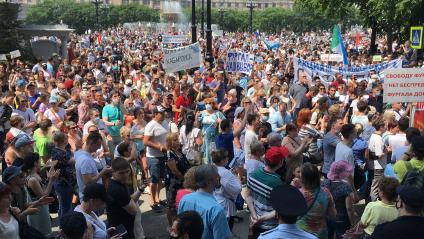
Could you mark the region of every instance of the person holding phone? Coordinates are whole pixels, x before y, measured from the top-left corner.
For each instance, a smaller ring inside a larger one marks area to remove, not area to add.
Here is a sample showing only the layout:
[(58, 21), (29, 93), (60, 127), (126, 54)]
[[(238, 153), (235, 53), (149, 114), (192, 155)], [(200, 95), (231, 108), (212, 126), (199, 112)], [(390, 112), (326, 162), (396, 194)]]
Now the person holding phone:
[(93, 239), (121, 239), (121, 233), (116, 233), (117, 231), (115, 227), (106, 228), (106, 225), (96, 213), (104, 211), (106, 203), (107, 195), (104, 185), (97, 183), (91, 183), (85, 187), (84, 191), (84, 195), (82, 199), (81, 204), (75, 207), (74, 211), (81, 212), (84, 216), (87, 222), (91, 224), (93, 228)]

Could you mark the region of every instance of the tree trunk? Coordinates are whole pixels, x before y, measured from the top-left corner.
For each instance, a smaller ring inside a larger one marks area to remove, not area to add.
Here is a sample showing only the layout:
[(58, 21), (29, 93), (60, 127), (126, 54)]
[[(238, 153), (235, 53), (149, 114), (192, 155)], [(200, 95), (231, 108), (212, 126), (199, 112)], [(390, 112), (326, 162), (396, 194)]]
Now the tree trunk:
[(377, 32), (377, 27), (375, 25), (373, 26), (372, 27), (371, 39), (370, 48), (370, 55), (375, 55), (375, 54), (377, 50), (376, 42)]
[(387, 34), (387, 40), (386, 42), (389, 55), (390, 54), (392, 53), (392, 49), (393, 37), (393, 32), (391, 31), (390, 30)]

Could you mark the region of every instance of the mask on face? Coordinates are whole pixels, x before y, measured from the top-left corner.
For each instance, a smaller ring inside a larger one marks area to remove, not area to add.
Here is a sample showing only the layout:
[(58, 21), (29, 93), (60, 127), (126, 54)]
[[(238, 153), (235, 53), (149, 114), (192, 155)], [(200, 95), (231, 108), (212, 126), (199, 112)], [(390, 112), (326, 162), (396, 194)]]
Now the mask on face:
[(261, 118), (261, 122), (265, 122), (269, 120), (267, 119), (270, 118), (266, 115), (262, 115)]
[(380, 96), (382, 94), (380, 93), (382, 92), (379, 91), (375, 92), (376, 97), (377, 96)]
[(210, 104), (206, 104), (205, 107), (206, 110), (212, 110), (212, 105)]
[(120, 101), (119, 99), (112, 99), (112, 103), (115, 105), (118, 105)]
[(96, 117), (95, 120), (96, 124), (97, 123), (100, 121), (100, 117)]

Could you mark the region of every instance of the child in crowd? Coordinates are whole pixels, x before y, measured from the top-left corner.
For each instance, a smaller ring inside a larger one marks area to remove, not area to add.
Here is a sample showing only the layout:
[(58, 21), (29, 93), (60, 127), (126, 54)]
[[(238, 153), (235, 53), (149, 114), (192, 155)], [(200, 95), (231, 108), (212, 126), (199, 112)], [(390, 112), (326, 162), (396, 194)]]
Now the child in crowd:
[(260, 142), (255, 142), (250, 145), (251, 150), (251, 156), (252, 154), (251, 160), (247, 160), (245, 163), (246, 174), (249, 178), (250, 173), (261, 167), (264, 167), (264, 162), (263, 164), (262, 156), (264, 156), (265, 152), (265, 148), (263, 144)]
[(380, 224), (394, 220), (398, 217), (398, 211), (395, 206), (398, 195), (396, 189), (399, 184), (398, 180), (394, 178), (384, 177), (380, 179), (378, 195), (380, 200), (373, 202), (368, 203), (362, 215), (360, 222), (360, 226), (364, 228), (365, 238), (368, 238), (373, 232), (376, 226)]

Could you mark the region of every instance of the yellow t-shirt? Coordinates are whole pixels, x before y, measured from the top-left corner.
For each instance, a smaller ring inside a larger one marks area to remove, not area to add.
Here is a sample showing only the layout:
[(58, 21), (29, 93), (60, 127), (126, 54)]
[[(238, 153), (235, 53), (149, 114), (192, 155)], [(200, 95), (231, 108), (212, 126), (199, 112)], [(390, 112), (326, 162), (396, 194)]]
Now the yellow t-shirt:
[(381, 201), (377, 201), (373, 202), (370, 202), (366, 207), (362, 215), (361, 219), (361, 223), (365, 225), (366, 227), (364, 230), (368, 235), (372, 234), (376, 226), (386, 222), (392, 221), (398, 217), (398, 211), (395, 206), (395, 204), (386, 204)]
[[(400, 181), (401, 183), (406, 174), (408, 170), (407, 168), (406, 161), (401, 160), (396, 162), (393, 168), (395, 173)], [(416, 158), (412, 158), (409, 162), (410, 162), (412, 168), (418, 171), (423, 172), (424, 172), (424, 160), (417, 160)]]

